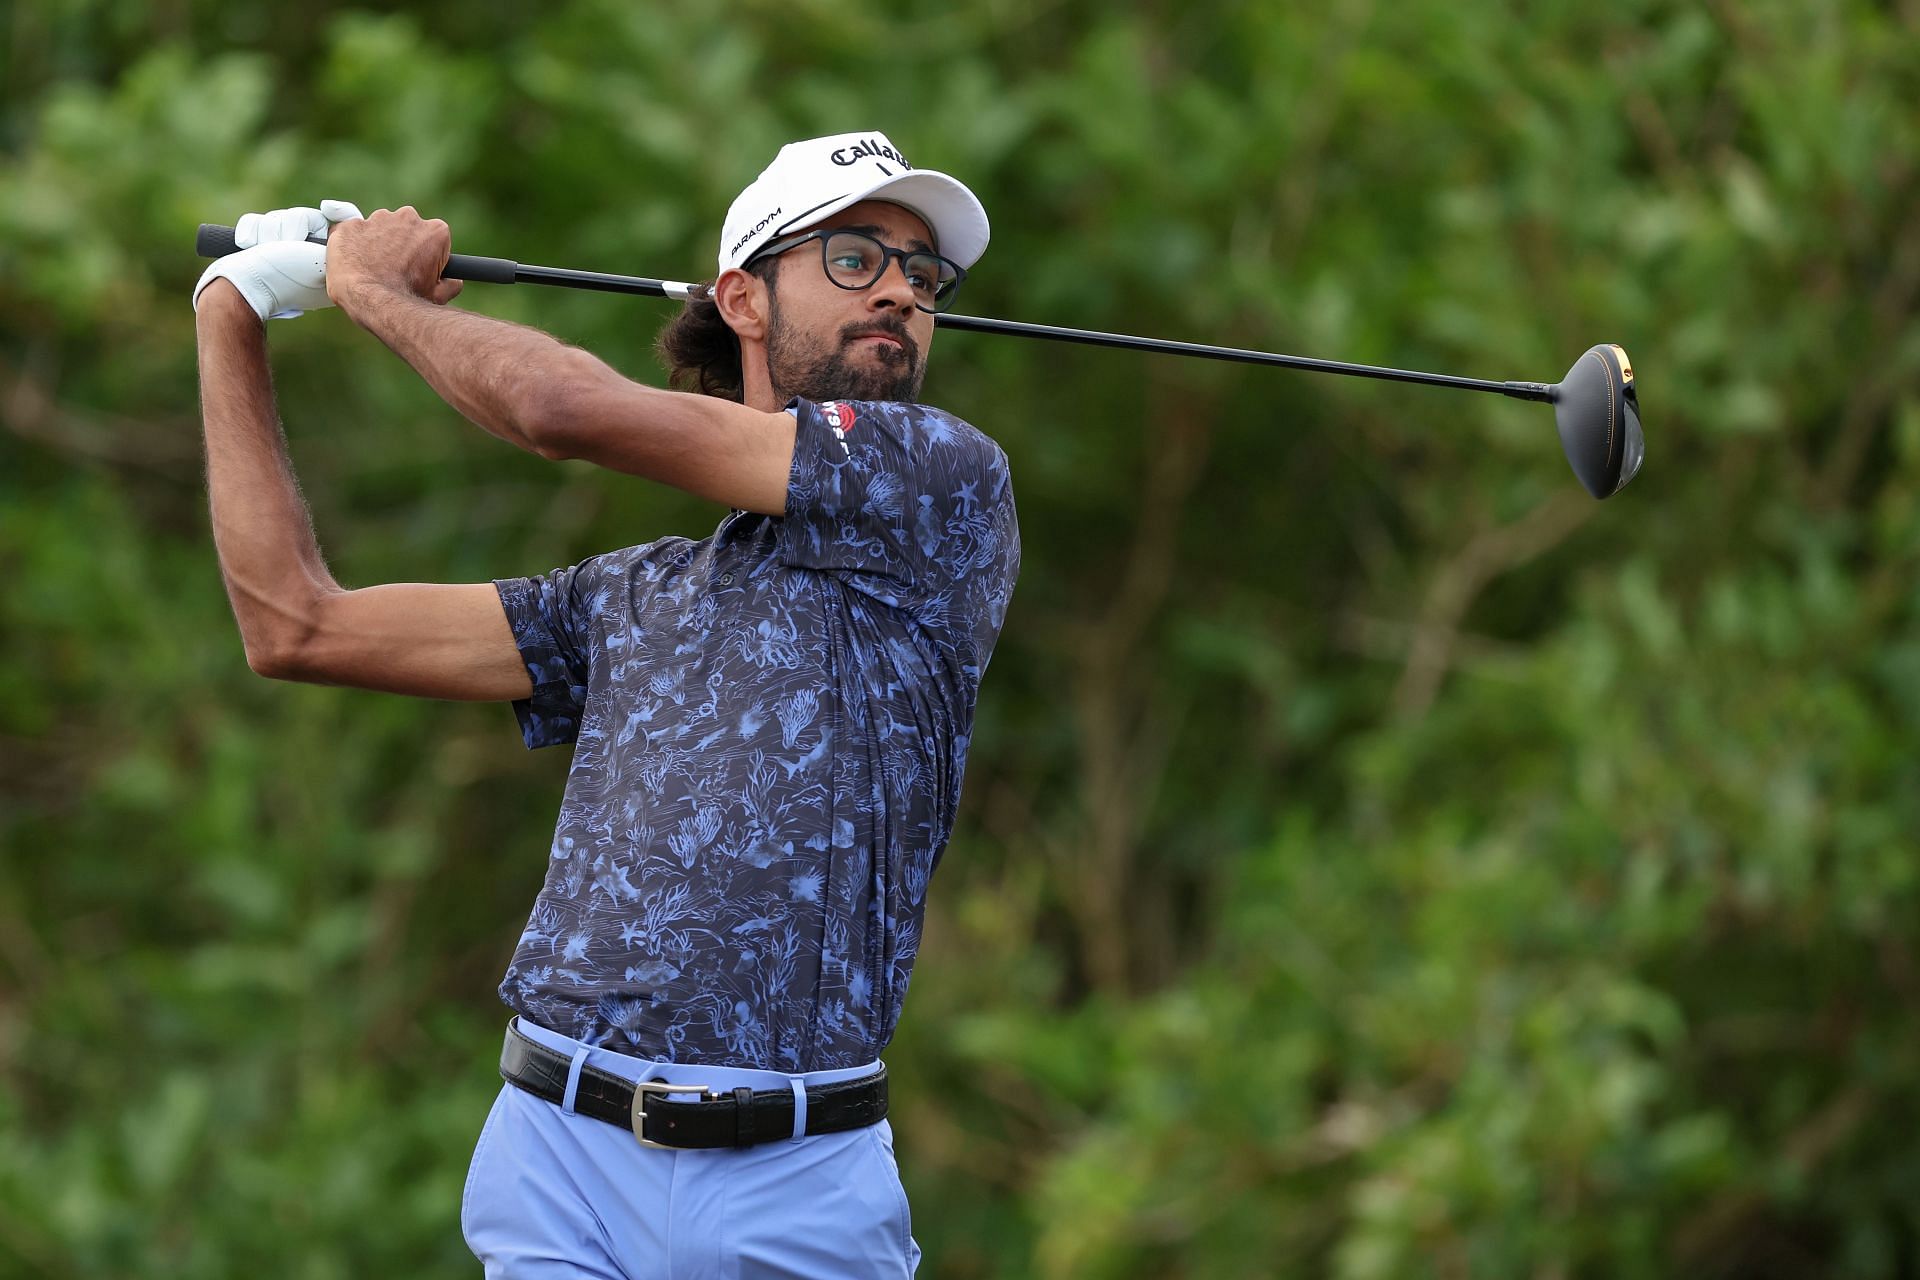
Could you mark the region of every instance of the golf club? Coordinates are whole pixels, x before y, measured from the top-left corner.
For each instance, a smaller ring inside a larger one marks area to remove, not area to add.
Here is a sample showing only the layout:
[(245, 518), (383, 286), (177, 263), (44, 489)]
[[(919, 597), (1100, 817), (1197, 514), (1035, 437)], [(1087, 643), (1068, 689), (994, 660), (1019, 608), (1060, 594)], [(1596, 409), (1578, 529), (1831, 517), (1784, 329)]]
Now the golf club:
[[(1582, 354), (1559, 383), (1492, 381), (1224, 347), (980, 317), (942, 313), (934, 316), (937, 327), (1280, 367), (1486, 392), (1553, 404), (1562, 448), (1578, 479), (1592, 496), (1601, 500), (1621, 490), (1638, 472), (1644, 457), (1644, 442), (1632, 367), (1623, 347), (1599, 343)], [(451, 254), (442, 278), (497, 284), (527, 283), (681, 299), (704, 296), (703, 286), (681, 282), (525, 264), (495, 257)], [(216, 258), (235, 251), (233, 227), (202, 223), (195, 242), (201, 257)]]

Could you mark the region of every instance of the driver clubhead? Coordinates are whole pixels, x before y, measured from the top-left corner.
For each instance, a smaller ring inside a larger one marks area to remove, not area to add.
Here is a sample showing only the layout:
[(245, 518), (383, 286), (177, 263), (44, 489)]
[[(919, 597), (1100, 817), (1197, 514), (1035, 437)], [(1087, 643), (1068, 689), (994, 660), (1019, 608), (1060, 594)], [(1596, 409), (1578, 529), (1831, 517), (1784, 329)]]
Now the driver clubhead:
[(1631, 365), (1623, 348), (1612, 344), (1597, 344), (1585, 352), (1551, 392), (1558, 430), (1566, 457), (1583, 486), (1597, 499), (1607, 498), (1625, 486), (1639, 470), (1644, 457), (1644, 442)]

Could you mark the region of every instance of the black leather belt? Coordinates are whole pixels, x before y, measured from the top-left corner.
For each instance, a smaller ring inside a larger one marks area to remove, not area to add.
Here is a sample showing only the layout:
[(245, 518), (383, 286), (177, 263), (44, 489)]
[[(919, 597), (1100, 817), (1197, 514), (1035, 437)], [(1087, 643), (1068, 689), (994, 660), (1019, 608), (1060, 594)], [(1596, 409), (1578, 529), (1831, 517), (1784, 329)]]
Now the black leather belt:
[[(576, 1112), (632, 1131), (642, 1146), (675, 1149), (743, 1147), (793, 1137), (795, 1101), (792, 1089), (758, 1090), (742, 1087), (717, 1093), (700, 1084), (635, 1083), (583, 1064), (575, 1097)], [(885, 1118), (889, 1102), (885, 1064), (869, 1076), (806, 1088), (805, 1134), (809, 1136), (869, 1127)], [(524, 1035), (509, 1023), (500, 1065), (501, 1077), (517, 1087), (554, 1104), (563, 1104), (572, 1059)]]

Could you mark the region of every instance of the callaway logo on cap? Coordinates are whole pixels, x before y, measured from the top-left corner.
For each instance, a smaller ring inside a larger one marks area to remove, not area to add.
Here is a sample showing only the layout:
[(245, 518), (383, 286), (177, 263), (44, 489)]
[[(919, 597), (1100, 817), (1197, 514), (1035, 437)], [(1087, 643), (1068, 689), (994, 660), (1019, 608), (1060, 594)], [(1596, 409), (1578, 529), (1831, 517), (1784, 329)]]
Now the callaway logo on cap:
[(780, 237), (804, 229), (864, 199), (885, 199), (918, 214), (931, 227), (938, 251), (963, 267), (971, 267), (986, 249), (990, 231), (985, 209), (965, 185), (944, 173), (915, 169), (884, 135), (872, 132), (840, 134), (784, 145), (772, 163), (735, 199), (724, 222), (718, 258), (719, 270), (742, 266), (763, 246)]

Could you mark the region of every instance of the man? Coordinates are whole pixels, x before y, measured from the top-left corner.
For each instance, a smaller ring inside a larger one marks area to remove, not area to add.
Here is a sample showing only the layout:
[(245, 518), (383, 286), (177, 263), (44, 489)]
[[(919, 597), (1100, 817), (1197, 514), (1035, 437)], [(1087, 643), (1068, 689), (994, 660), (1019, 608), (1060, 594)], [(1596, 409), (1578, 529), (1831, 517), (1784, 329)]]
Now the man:
[[(544, 884), (499, 992), (511, 1009), (501, 1090), (477, 1145), (462, 1209), (463, 1233), (491, 1277), (903, 1276), (918, 1264), (885, 1117), (883, 1050), (895, 1029), (919, 940), (927, 883), (952, 827), (978, 689), (1018, 571), (1018, 533), (1004, 453), (951, 415), (916, 405), (934, 322), (988, 242), (985, 211), (958, 180), (912, 168), (884, 136), (856, 133), (790, 144), (735, 202), (720, 238), (717, 278), (661, 338), (680, 393), (637, 385), (543, 333), (444, 307), (460, 286), (438, 278), (452, 243), (444, 222), (337, 203), (242, 218), (235, 253), (211, 266), (195, 292), (215, 545), (251, 667), (264, 675), (434, 697), (511, 701), (528, 747), (576, 744)], [(262, 320), (331, 304), (374, 333), (475, 424), (546, 458), (582, 458), (717, 500), (733, 509), (707, 540), (664, 538), (539, 576), (470, 585), (391, 584), (346, 591), (327, 572), (288, 461), (273, 406)]]

